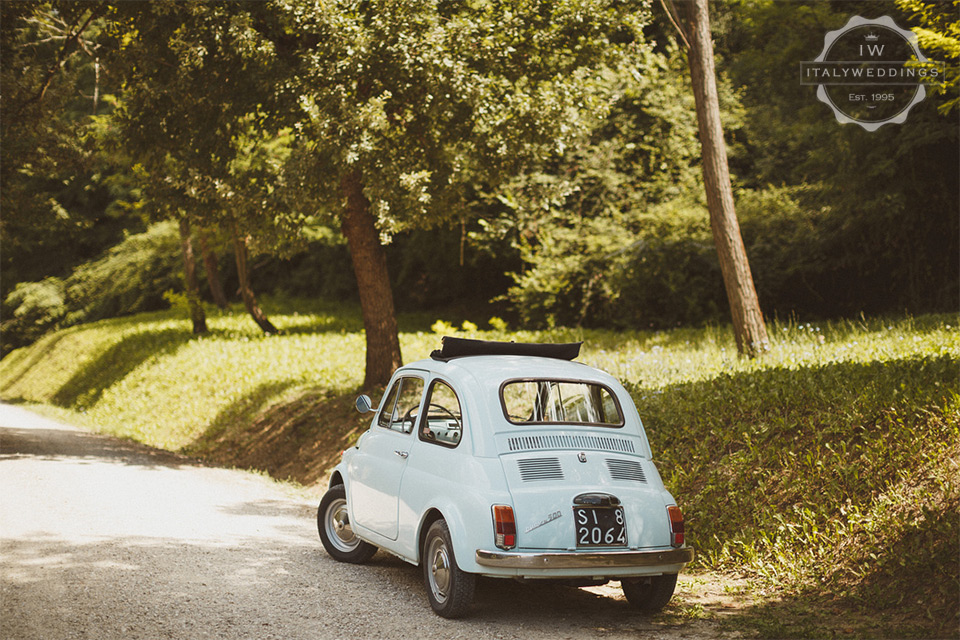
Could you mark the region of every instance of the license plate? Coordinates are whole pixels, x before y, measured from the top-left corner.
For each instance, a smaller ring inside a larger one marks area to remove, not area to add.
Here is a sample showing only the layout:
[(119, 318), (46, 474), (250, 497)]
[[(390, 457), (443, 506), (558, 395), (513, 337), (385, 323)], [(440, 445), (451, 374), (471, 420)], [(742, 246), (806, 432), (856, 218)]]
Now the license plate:
[(577, 547), (626, 546), (626, 530), (624, 516), (622, 507), (610, 508), (594, 508), (574, 507), (574, 513)]

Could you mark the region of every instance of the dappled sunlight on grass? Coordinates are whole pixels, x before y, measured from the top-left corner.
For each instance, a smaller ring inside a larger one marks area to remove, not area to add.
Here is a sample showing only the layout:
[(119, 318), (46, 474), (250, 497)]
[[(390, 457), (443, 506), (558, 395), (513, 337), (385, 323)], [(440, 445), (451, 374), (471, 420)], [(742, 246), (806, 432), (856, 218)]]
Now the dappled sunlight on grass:
[(843, 362), (873, 362), (920, 355), (951, 355), (960, 358), (960, 331), (956, 317), (940, 316), (935, 320), (927, 318), (920, 328), (910, 319), (867, 326), (845, 321), (819, 325), (769, 324), (770, 351), (758, 359), (739, 358), (730, 328), (710, 327), (698, 330), (680, 329), (669, 332), (616, 334), (620, 341), (604, 348), (605, 340), (591, 341), (588, 333), (581, 334), (588, 340), (581, 361), (612, 373), (624, 383), (650, 389), (660, 389), (678, 383), (708, 380), (722, 374), (744, 373), (783, 368), (799, 369)]
[(177, 451), (217, 424), (217, 418), (230, 407), (243, 406), (245, 411), (255, 411), (278, 400), (283, 391), (295, 387), (319, 385), (336, 393), (357, 387), (362, 378), (364, 344), (362, 334), (330, 332), (264, 336), (242, 315), (210, 317), (211, 334), (199, 338), (190, 334), (188, 322), (155, 316), (117, 319), (71, 329), (71, 339), (61, 341), (41, 361), (4, 360), (1, 368), (3, 397), (56, 404), (83, 412), (88, 420), (105, 431)]
[[(956, 482), (960, 448), (960, 361), (952, 345), (942, 354), (934, 343), (917, 353), (921, 340), (905, 340), (899, 358), (890, 353), (867, 362), (850, 361), (736, 372), (700, 381), (675, 384), (660, 390), (632, 388), (665, 479), (685, 512), (690, 543), (698, 549), (697, 565), (752, 576), (758, 587), (773, 594), (811, 594), (873, 609), (877, 621), (896, 630), (895, 637), (912, 628), (915, 636), (937, 637), (955, 623), (955, 606), (960, 598), (955, 551), (960, 525), (955, 515), (960, 507), (960, 485)], [(927, 609), (919, 621), (912, 618), (919, 598)]]

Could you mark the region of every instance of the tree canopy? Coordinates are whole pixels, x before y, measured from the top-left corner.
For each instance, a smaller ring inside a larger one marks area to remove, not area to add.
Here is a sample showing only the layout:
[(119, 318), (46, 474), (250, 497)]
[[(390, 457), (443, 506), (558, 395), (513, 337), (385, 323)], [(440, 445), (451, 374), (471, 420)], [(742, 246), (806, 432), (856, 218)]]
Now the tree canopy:
[[(201, 272), (222, 270), (227, 289), (310, 296), (323, 292), (360, 299), (366, 319), (370, 380), (381, 380), (400, 359), (393, 308), (429, 310), (443, 304), (482, 308), (522, 325), (661, 327), (727, 319), (720, 268), (710, 238), (692, 90), (679, 39), (661, 3), (601, 1), (422, 2), (273, 0), (269, 2), (2, 3), (2, 254), (5, 342), (15, 318), (48, 318), (33, 328), (93, 317), (64, 310), (94, 307), (70, 297), (83, 266), (157, 219), (189, 220)], [(711, 5), (720, 109), (738, 215), (764, 315), (811, 317), (956, 308), (958, 293), (956, 66), (958, 31), (952, 4), (915, 0), (835, 3), (756, 1)], [(902, 123), (870, 133), (839, 124), (796, 78), (796, 62), (815, 58), (827, 30), (840, 28), (853, 13), (870, 16), (885, 13), (916, 33), (927, 57), (947, 63), (948, 75)], [(176, 298), (160, 289), (131, 305), (99, 305), (128, 312)], [(180, 248), (166, 240), (142, 243), (144, 273), (150, 272), (148, 253)]]

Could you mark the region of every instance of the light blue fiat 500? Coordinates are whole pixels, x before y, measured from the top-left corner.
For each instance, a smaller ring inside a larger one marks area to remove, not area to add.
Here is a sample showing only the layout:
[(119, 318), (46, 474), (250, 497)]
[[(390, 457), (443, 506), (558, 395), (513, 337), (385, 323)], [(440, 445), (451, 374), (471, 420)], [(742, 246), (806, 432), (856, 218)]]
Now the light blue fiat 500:
[(430, 358), (397, 369), (377, 409), (366, 395), (357, 399), (358, 410), (373, 413), (371, 425), (336, 467), (318, 509), (318, 530), (323, 545), (333, 559), (362, 564), (380, 548), (422, 568), (430, 604), (437, 614), (451, 618), (463, 615), (470, 607), (478, 576), (521, 579), (554, 579), (586, 586), (618, 580), (630, 604), (644, 610), (661, 610), (673, 595), (679, 570), (693, 559), (693, 550), (685, 546), (682, 514), (659, 476), (639, 415), (629, 395), (614, 377), (575, 361), (581, 344), (527, 344), (481, 341), (447, 337)]

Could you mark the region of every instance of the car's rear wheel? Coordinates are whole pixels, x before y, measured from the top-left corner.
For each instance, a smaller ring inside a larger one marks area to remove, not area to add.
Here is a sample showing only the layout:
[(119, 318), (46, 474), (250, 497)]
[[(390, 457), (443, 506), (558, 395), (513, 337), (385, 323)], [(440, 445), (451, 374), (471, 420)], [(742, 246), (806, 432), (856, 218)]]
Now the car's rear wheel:
[(672, 597), (675, 590), (678, 574), (665, 574), (665, 575), (625, 579), (621, 580), (621, 587), (628, 601), (634, 608), (644, 611), (658, 611), (664, 608)]
[(462, 571), (457, 564), (449, 530), (445, 521), (441, 519), (434, 522), (428, 529), (424, 543), (422, 561), (425, 582), (431, 607), (439, 615), (446, 618), (456, 618), (462, 616), (472, 603), (476, 584), (476, 575)]
[(318, 508), (317, 519), (319, 535), (323, 545), (330, 556), (339, 561), (350, 563), (362, 563), (370, 559), (377, 552), (377, 547), (366, 542), (357, 537), (353, 531), (349, 519), (344, 485), (334, 485), (325, 494), (321, 500)]

